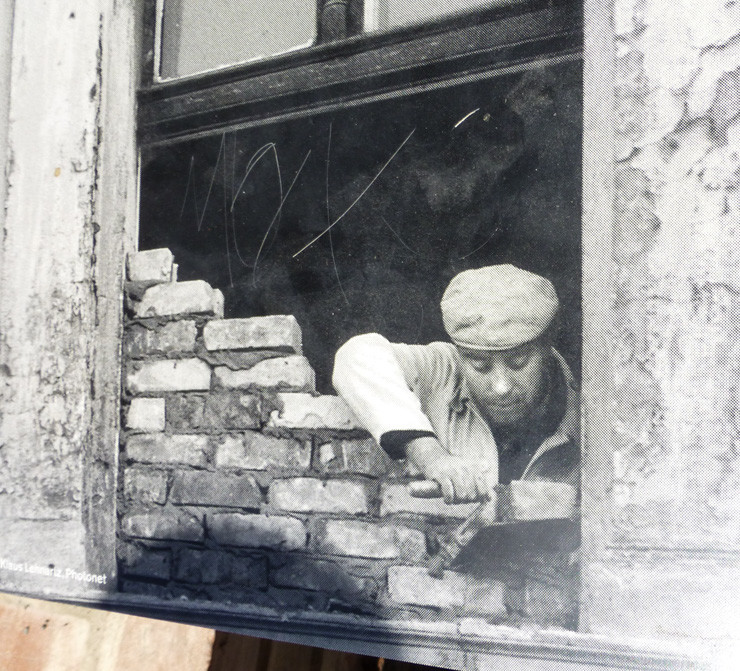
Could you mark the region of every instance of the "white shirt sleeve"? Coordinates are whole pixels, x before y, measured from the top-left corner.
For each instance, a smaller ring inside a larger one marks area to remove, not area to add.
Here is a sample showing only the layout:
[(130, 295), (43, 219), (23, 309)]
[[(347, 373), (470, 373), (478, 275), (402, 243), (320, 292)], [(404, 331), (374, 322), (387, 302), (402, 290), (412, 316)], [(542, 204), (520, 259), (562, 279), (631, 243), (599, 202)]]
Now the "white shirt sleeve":
[(430, 420), (423, 412), (420, 400), (417, 394), (425, 384), (420, 384), (420, 377), (435, 377), (432, 362), (426, 362), (424, 348), (429, 346), (394, 345), (381, 335), (373, 333), (357, 336), (346, 342), (336, 353), (333, 377), (334, 387), (351, 408), (361, 423), (379, 443), (383, 434), (394, 431), (418, 431), (435, 433)]

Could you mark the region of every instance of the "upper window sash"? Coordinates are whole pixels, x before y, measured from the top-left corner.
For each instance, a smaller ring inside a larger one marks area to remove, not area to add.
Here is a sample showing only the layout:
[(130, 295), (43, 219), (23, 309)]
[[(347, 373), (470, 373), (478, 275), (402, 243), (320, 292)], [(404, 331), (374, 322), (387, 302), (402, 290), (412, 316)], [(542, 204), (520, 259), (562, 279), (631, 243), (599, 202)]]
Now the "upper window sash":
[(139, 133), (142, 146), (160, 144), (295, 117), (304, 116), (384, 98), (410, 94), (468, 79), (494, 76), (530, 64), (580, 56), (582, 48), (582, 5), (571, 0), (525, 0), (514, 5), (483, 11), (449, 20), (383, 34), (361, 35), (313, 46), (269, 59), (166, 82), (145, 81), (139, 92)]
[(152, 75), (153, 81), (164, 81), (217, 70), (225, 67), (273, 58), (281, 54), (358, 35), (392, 31), (478, 13), (484, 10), (513, 8), (528, 0), (425, 0), (421, 2), (410, 0), (273, 0), (269, 2), (234, 3), (230, 0), (211, 0), (207, 4), (200, 0), (144, 0), (155, 3), (147, 19), (154, 24), (153, 68)]

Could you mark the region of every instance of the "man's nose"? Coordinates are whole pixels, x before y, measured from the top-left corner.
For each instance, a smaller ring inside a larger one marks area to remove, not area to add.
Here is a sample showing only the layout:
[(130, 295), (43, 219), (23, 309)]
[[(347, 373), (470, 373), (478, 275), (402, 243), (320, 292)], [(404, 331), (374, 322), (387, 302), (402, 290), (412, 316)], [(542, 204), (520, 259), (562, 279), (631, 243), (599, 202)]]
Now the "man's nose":
[(491, 374), (492, 376), (491, 387), (494, 394), (500, 397), (507, 396), (512, 391), (513, 385), (511, 377), (506, 371), (498, 367), (495, 367)]

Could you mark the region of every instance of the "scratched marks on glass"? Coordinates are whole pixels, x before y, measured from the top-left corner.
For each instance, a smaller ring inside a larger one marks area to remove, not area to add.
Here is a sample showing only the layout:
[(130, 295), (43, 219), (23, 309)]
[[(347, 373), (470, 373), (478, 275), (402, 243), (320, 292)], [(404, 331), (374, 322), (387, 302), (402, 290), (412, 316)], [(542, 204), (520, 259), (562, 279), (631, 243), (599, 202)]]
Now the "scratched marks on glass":
[(578, 65), (562, 66), (292, 121), (271, 124), (147, 151), (143, 158), (140, 249), (169, 246), (178, 261), (181, 279), (204, 279), (225, 292), (227, 317), (281, 313), (295, 315), (303, 329), (306, 354), (319, 373), (319, 388), (328, 392), (331, 360), (337, 346), (353, 334), (375, 330), (396, 341), (425, 342), (445, 338), (437, 305), (449, 278), (463, 269), (507, 261), (552, 277), (564, 302), (562, 349), (578, 369), (580, 340), (580, 75)]

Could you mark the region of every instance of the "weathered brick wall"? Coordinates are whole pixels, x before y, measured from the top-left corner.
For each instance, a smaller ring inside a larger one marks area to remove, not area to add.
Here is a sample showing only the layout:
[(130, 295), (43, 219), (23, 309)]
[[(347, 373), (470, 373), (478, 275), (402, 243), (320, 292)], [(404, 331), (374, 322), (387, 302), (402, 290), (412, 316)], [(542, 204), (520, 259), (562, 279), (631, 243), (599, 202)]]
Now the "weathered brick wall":
[(401, 470), (358, 425), (341, 398), (315, 394), (314, 371), (301, 353), (301, 331), (294, 317), (281, 315), (243, 319), (224, 319), (221, 293), (202, 282), (175, 282), (176, 267), (168, 250), (141, 252), (129, 261), (128, 318), (124, 341), (123, 431), (120, 482), (119, 566), (122, 590), (151, 595), (254, 604), (284, 610), (348, 611), (384, 617), (425, 618), (480, 616), (493, 621), (575, 624), (575, 564), (569, 553), (550, 553), (512, 571), (499, 580), (471, 573), (447, 571), (441, 579), (431, 577), (426, 568), (437, 534), (458, 526), (475, 505), (448, 506), (439, 500), (411, 498)]

